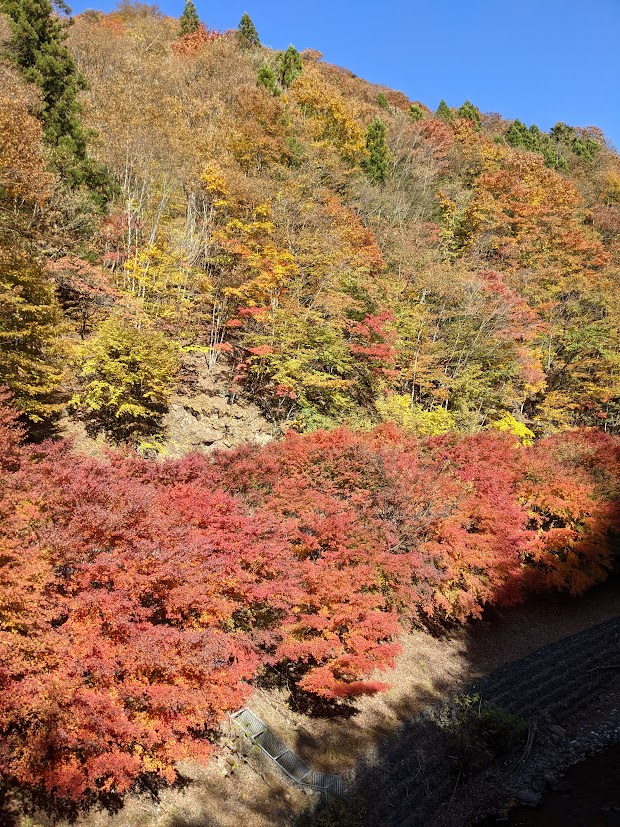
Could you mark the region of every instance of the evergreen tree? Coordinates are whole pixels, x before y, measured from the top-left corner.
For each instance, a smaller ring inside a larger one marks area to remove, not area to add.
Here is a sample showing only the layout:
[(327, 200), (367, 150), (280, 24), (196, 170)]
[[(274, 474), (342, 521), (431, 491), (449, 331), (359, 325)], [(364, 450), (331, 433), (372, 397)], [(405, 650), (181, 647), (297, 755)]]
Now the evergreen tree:
[(573, 142), (576, 137), (575, 130), (571, 127), (564, 123), (558, 121), (550, 131), (550, 136), (557, 141), (569, 145)]
[(571, 149), (580, 157), (587, 161), (593, 161), (601, 148), (600, 144), (595, 140), (589, 137), (585, 139), (577, 137), (571, 145)]
[(524, 148), (532, 152), (536, 152), (540, 153), (546, 136), (542, 132), (535, 124), (532, 124), (527, 132), (525, 136)]
[(193, 0), (186, 0), (184, 10), (179, 20), (179, 36), (190, 34), (197, 30), (200, 25), (200, 21), (196, 7), (192, 1)]
[(362, 165), (370, 181), (375, 185), (383, 183), (386, 179), (388, 175), (389, 165), (391, 158), (388, 146), (386, 140), (386, 127), (379, 118), (375, 118), (366, 131), (366, 147), (368, 151), (368, 157), (363, 161)]
[(257, 85), (263, 86), (271, 92), (274, 97), (279, 96), (280, 92), (277, 83), (276, 76), (269, 66), (265, 63), (258, 72), (257, 79)]
[(559, 121), (550, 131), (550, 136), (556, 143), (564, 145), (581, 158), (587, 161), (593, 161), (600, 148), (600, 144), (592, 138), (588, 137), (584, 139), (580, 137), (575, 129)]
[[(54, 9), (50, 0), (0, 0), (0, 10), (7, 15), (13, 35), (9, 56), (19, 67), (27, 80), (38, 85), (41, 90), (43, 106), (42, 118), (46, 140), (53, 145), (58, 145), (62, 139), (71, 139), (77, 155), (85, 154), (85, 137), (79, 122), (80, 107), (77, 101), (77, 93), (85, 87), (85, 81), (77, 71), (74, 61), (64, 44), (67, 34), (68, 19), (53, 14)], [(68, 13), (68, 6), (57, 4), (56, 9)]]
[(510, 126), (505, 136), (506, 141), (512, 148), (526, 148), (530, 139), (529, 139), (527, 127), (519, 120), (517, 118)]
[(546, 166), (551, 169), (562, 170), (566, 170), (568, 165), (566, 160), (558, 151), (557, 146), (548, 135), (543, 134), (540, 143), (540, 152), (543, 156)]
[(302, 72), (302, 62), (300, 54), (294, 46), (290, 45), (285, 52), (279, 52), (276, 56), (276, 60), (278, 67), (278, 79), (282, 87), (289, 88), (294, 79)]
[(467, 119), (473, 122), (477, 131), (480, 131), (481, 125), (481, 116), (479, 110), (467, 99), (458, 110), (458, 115), (462, 118)]
[(435, 114), (437, 118), (438, 118), (446, 122), (450, 121), (453, 117), (452, 112), (443, 99), (440, 102)]
[(242, 48), (248, 48), (259, 47), (261, 44), (257, 31), (251, 19), (247, 13), (244, 13), (241, 18), (238, 29), (238, 33), (239, 43)]
[(87, 86), (64, 42), (67, 36), (70, 8), (61, 0), (55, 0), (53, 7), (51, 0), (0, 0), (0, 10), (7, 16), (12, 32), (7, 57), (19, 67), (25, 79), (37, 85), (41, 91), (42, 103), (41, 119), (46, 143), (52, 148), (52, 165), (70, 187), (85, 185), (95, 193), (100, 203), (111, 196), (114, 186), (103, 168), (87, 156), (87, 135), (80, 122), (81, 108), (78, 99), (79, 92)]
[(424, 112), (419, 104), (415, 103), (410, 106), (409, 111), (409, 115), (413, 121), (417, 121), (423, 119), (424, 115)]
[(389, 109), (389, 103), (384, 93), (380, 91), (377, 96), (377, 103), (381, 108), (386, 110)]
[(565, 159), (557, 150), (557, 146), (549, 135), (543, 132), (534, 124), (528, 129), (518, 118), (511, 125), (506, 134), (506, 141), (511, 147), (522, 149), (542, 155), (546, 166), (552, 169), (563, 170), (567, 168), (567, 163)]

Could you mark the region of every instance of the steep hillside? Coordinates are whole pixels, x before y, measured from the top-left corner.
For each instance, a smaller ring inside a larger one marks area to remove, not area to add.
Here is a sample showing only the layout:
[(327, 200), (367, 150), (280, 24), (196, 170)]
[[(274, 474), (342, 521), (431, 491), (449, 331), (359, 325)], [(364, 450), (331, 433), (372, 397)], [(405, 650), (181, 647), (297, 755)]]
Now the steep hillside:
[[(599, 131), (558, 125), (549, 133), (481, 113), (468, 101), (457, 111), (441, 105), (435, 114), (400, 93), (377, 87), (322, 61), (319, 52), (273, 52), (260, 46), (252, 29), (221, 34), (191, 20), (183, 36), (178, 22), (147, 6), (123, 4), (112, 14), (87, 12), (77, 17), (66, 42), (87, 86), (80, 94), (93, 173), (77, 175), (57, 161), (56, 180), (41, 212), (34, 252), (57, 296), (37, 299), (54, 317), (55, 331), (43, 334), (38, 346), (53, 363), (49, 334), (63, 352), (57, 372), (22, 388), (14, 362), (3, 360), (0, 374), (33, 420), (33, 396), (84, 420), (92, 433), (154, 446), (164, 438), (162, 418), (173, 394), (184, 354), (200, 352), (227, 373), (220, 391), (232, 401), (257, 403), (268, 420), (300, 431), (348, 422), (357, 427), (392, 419), (419, 435), (493, 427), (539, 436), (582, 424), (618, 429), (618, 286), (620, 206), (620, 160)], [(26, 97), (34, 94), (5, 66)], [(23, 348), (15, 337), (13, 360), (23, 358)]]

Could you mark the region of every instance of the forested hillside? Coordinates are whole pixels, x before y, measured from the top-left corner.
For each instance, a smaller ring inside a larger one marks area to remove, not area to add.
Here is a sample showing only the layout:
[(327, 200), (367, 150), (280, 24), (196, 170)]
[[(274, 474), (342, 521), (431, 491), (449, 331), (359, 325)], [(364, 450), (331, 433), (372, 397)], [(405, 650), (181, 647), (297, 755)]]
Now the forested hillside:
[[(533, 591), (558, 588), (580, 593), (611, 571), (619, 517), (620, 424), (620, 158), (599, 130), (558, 123), (549, 133), (479, 111), (471, 101), (433, 113), (421, 102), (365, 81), (309, 52), (267, 50), (246, 14), (235, 32), (213, 32), (189, 2), (180, 21), (165, 16), (154, 7), (124, 2), (113, 13), (85, 12), (70, 25), (60, 3), (56, 15), (47, 0), (0, 0), (0, 384), (4, 387), (0, 407), (0, 769), (7, 777), (74, 800), (88, 792), (126, 792), (145, 772), (173, 781), (178, 758), (209, 756), (218, 720), (246, 699), (253, 681), (268, 673), (300, 696), (331, 702), (383, 689), (369, 674), (393, 662), (402, 628), (463, 622), (494, 602), (508, 604)], [(287, 436), (267, 446), (166, 461), (164, 417), (190, 354), (200, 354), (231, 402), (257, 405)], [(118, 448), (102, 460), (82, 456), (61, 438), (61, 413)]]
[[(363, 426), (391, 419), (419, 434), (507, 427), (539, 436), (576, 425), (618, 427), (618, 231), (620, 211), (620, 159), (598, 131), (557, 124), (549, 134), (479, 112), (470, 101), (454, 112), (443, 105), (435, 114), (400, 93), (378, 88), (321, 61), (319, 53), (272, 52), (259, 46), (255, 31), (216, 33), (201, 25), (181, 36), (179, 23), (146, 6), (124, 4), (114, 14), (84, 13), (67, 32), (83, 110), (76, 140), (76, 104), (52, 124), (50, 105), (37, 103), (36, 73), (11, 67), (12, 46), (6, 45), (3, 214), (28, 226), (29, 249), (18, 251), (4, 219), (5, 257), (31, 256), (33, 269), (20, 285), (4, 266), (3, 318), (13, 313), (15, 287), (38, 317), (26, 340), (12, 318), (0, 375), (32, 422), (63, 405), (115, 441), (157, 436), (160, 417), (174, 388), (183, 354), (195, 349), (229, 367), (229, 395), (258, 401), (268, 417), (301, 431), (346, 422)], [(30, 367), (27, 381), (18, 367), (26, 359)], [(51, 155), (55, 177), (42, 171)]]

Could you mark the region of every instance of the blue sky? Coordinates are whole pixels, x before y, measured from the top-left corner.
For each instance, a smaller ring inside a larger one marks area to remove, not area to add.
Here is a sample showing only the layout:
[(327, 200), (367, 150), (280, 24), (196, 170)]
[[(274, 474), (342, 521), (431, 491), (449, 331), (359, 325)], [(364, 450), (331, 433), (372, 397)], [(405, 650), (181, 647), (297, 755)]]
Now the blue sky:
[[(450, 106), (459, 106), (467, 97), (485, 112), (499, 112), (504, 118), (517, 118), (546, 130), (559, 120), (575, 126), (598, 125), (620, 150), (620, 0), (448, 0), (344, 1), (223, 0), (216, 2), (194, 0), (202, 20), (213, 29), (235, 29), (244, 10), (251, 15), (263, 44), (282, 50), (292, 43), (299, 49), (314, 48), (322, 52), (325, 60), (345, 67), (367, 80), (400, 90), (435, 110), (442, 96)], [(73, 0), (74, 14), (91, 7), (108, 11), (115, 7), (115, 0)], [(185, 0), (163, 0), (158, 5), (165, 13), (179, 17)]]

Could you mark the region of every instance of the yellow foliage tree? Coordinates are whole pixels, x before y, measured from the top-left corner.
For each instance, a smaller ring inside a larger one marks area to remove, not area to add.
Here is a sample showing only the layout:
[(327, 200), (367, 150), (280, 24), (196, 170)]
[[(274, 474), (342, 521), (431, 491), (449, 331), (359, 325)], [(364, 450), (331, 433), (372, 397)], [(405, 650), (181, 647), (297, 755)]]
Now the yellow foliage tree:
[(318, 143), (326, 143), (334, 146), (346, 162), (354, 165), (359, 163), (367, 154), (364, 132), (356, 121), (354, 114), (339, 91), (325, 81), (315, 66), (310, 65), (304, 73), (295, 80), (291, 87), (292, 98), (300, 108), (305, 117), (309, 119), (312, 125), (312, 137)]

